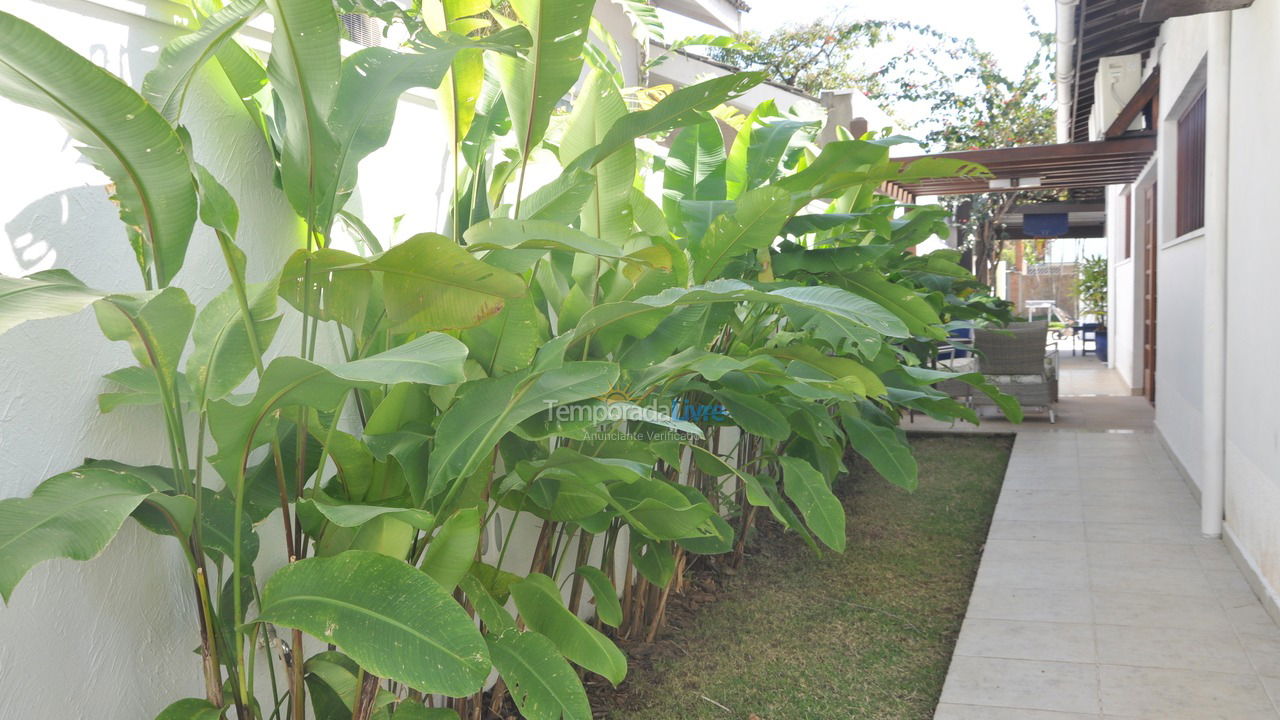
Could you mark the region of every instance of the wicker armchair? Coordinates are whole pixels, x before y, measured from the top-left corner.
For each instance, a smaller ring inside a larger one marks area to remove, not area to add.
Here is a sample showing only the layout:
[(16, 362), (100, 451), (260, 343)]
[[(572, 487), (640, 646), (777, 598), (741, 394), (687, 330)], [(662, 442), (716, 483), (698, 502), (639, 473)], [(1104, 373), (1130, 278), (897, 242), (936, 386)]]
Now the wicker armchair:
[[(980, 329), (975, 332), (974, 345), (977, 351), (979, 370), (985, 375), (1003, 392), (1016, 398), (1024, 408), (1033, 407), (1042, 408), (1048, 413), (1050, 422), (1056, 421), (1053, 403), (1057, 402), (1058, 368), (1057, 349), (1046, 352), (1048, 322), (1013, 323), (1002, 329)], [(971, 399), (975, 407), (995, 405), (993, 400), (975, 392)]]

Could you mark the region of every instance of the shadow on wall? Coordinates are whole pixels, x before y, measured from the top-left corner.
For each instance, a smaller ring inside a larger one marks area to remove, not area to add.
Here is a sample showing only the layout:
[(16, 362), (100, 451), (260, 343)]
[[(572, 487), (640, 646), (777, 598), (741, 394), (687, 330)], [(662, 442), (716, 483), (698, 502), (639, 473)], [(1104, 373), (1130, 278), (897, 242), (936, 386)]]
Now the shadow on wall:
[[(8, 250), (11, 255), (11, 265), (5, 268), (7, 274), (25, 275), (56, 266), (65, 266), (72, 256), (99, 256), (103, 253), (118, 256), (122, 246), (127, 252), (121, 259), (132, 262), (132, 258), (127, 256), (128, 244), (114, 205), (110, 201), (105, 185), (89, 185), (62, 190), (45, 196), (28, 205), (4, 224)], [(115, 262), (110, 262), (104, 272), (98, 273), (93, 265), (77, 263), (83, 271), (97, 275), (104, 280), (116, 279), (114, 283), (102, 283), (108, 287), (122, 279)], [(89, 278), (82, 277), (88, 284), (93, 285)]]

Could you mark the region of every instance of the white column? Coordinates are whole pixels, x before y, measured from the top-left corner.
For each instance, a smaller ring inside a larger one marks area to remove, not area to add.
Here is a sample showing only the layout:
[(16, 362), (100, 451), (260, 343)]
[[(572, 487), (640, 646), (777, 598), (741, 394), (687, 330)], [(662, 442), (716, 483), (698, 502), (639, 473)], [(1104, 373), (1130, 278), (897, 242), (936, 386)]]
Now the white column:
[(1209, 16), (1209, 46), (1207, 64), (1205, 216), (1206, 226), (1203, 353), (1203, 455), (1204, 461), (1201, 500), (1201, 528), (1204, 535), (1214, 537), (1222, 535), (1224, 514), (1225, 476), (1227, 293), (1227, 250), (1229, 239), (1228, 214), (1230, 69), (1232, 12), (1224, 11)]

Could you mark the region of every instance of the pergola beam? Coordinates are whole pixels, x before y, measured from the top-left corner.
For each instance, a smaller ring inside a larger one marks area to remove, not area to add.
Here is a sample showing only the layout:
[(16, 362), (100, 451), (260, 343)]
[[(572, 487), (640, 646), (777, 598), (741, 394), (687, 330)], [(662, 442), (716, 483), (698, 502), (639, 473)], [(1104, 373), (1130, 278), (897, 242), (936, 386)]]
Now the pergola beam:
[(1105, 133), (1105, 138), (1110, 139), (1119, 137), (1125, 134), (1130, 126), (1140, 113), (1150, 106), (1151, 110), (1149, 117), (1152, 124), (1158, 116), (1158, 102), (1160, 78), (1160, 69), (1157, 65), (1140, 86), (1135, 94), (1120, 112)]
[(1251, 6), (1255, 0), (1144, 0), (1141, 11), (1140, 20), (1144, 23), (1157, 23), (1170, 18), (1212, 12), (1241, 9)]
[[(914, 195), (944, 195), (1086, 188), (1132, 182), (1146, 165), (1156, 146), (1155, 134), (1143, 132), (1103, 141), (950, 152), (932, 156), (962, 161), (985, 167), (994, 177), (974, 176), (926, 179), (892, 184)], [(1038, 186), (991, 187), (991, 179), (1012, 180), (1032, 177), (1040, 179)], [(896, 159), (909, 167), (912, 162), (927, 156)]]

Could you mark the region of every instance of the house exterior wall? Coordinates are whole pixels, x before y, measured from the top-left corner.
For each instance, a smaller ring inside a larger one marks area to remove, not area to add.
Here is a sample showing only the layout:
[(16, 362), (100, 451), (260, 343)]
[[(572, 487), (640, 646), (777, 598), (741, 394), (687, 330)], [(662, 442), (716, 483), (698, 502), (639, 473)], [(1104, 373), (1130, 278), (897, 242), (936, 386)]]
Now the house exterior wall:
[[(39, 718), (151, 719), (173, 700), (203, 695), (187, 566), (175, 544), (127, 522), (119, 537), (93, 562), (53, 561), (32, 569), (0, 614), (0, 720)], [(104, 416), (97, 413), (97, 395), (107, 389), (103, 374), (134, 363), (126, 347), (103, 339), (90, 310), (72, 316), (26, 324), (0, 336), (0, 498), (26, 496), (44, 479), (97, 456), (138, 464), (163, 464), (167, 458), (155, 409), (127, 406)], [(0, 274), (16, 276), (56, 267), (68, 269), (92, 287), (120, 292), (143, 289), (122, 225), (104, 187), (109, 180), (82, 159), (62, 128), (47, 115), (0, 98), (0, 154), (7, 170), (0, 174)], [(300, 222), (281, 194), (258, 192), (271, 182), (270, 152), (231, 91), (208, 71), (194, 89), (182, 118), (195, 139), (195, 157), (226, 185), (240, 206), (240, 244), (247, 254), (249, 280), (259, 283), (304, 241)], [(449, 162), (439, 138), (445, 135), (430, 91), (403, 97), (388, 144), (361, 162), (359, 189), (349, 203), (386, 246), (445, 223), (450, 189)], [(137, 88), (186, 10), (166, 0), (7, 0), (3, 9), (34, 24)], [(230, 283), (212, 233), (198, 224), (184, 267), (175, 282), (201, 307)], [(598, 19), (619, 43), (631, 83), (637, 79), (639, 48), (615, 3), (600, 2)], [(262, 523), (263, 555), (257, 563), (264, 577), (282, 565), (277, 517)], [(508, 563), (527, 567), (538, 532), (535, 524), (525, 523), (513, 532)], [(263, 15), (247, 28), (240, 40), (259, 53), (269, 49), (270, 18)], [(293, 346), (299, 327), (296, 314), (285, 317), (275, 347)], [(485, 541), (487, 562), (497, 560), (506, 516)], [(531, 168), (531, 188), (554, 176), (551, 167)]]
[[(1206, 55), (1208, 48), (1208, 21), (1203, 15), (1171, 19), (1163, 24), (1157, 48), (1161, 73), (1161, 112), (1157, 153), (1158, 211), (1158, 321), (1156, 423), (1172, 451), (1198, 485), (1202, 477), (1204, 322), (1201, 298), (1204, 291), (1205, 233), (1176, 237), (1176, 119), (1204, 85)], [(1137, 294), (1130, 303), (1139, 304), (1143, 298)]]
[(1124, 258), (1126, 225), (1130, 220), (1126, 213), (1126, 199), (1131, 188), (1126, 186), (1109, 186), (1107, 190), (1107, 220), (1109, 286), (1107, 323), (1108, 331), (1108, 364), (1117, 371), (1128, 386), (1135, 389), (1142, 388), (1142, 370), (1140, 356), (1135, 357), (1133, 331), (1141, 322), (1141, 308), (1135, 304), (1118, 300), (1141, 294), (1140, 286), (1141, 278), (1135, 276), (1136, 261), (1133, 256)]
[[(1274, 372), (1280, 341), (1269, 300), (1280, 252), (1273, 216), (1276, 160), (1280, 157), (1280, 131), (1273, 122), (1280, 110), (1280, 61), (1280, 0), (1257, 0), (1251, 7), (1231, 12), (1226, 208), (1216, 208), (1212, 187), (1207, 194), (1207, 229), (1176, 237), (1177, 119), (1190, 101), (1204, 88), (1212, 98), (1227, 89), (1206, 84), (1217, 72), (1209, 67), (1211, 15), (1174, 18), (1163, 24), (1156, 51), (1161, 71), (1159, 144), (1152, 165), (1134, 187), (1135, 242), (1132, 268), (1122, 259), (1123, 227), (1114, 224), (1108, 235), (1113, 268), (1112, 284), (1113, 324), (1116, 367), (1134, 389), (1141, 388), (1142, 270), (1141, 261), (1141, 191), (1146, 182), (1158, 181), (1158, 337), (1156, 427), (1197, 488), (1202, 488), (1206, 475), (1204, 407), (1210, 402), (1225, 402), (1225, 534), (1275, 613), (1280, 585), (1280, 412), (1280, 377)], [(1223, 348), (1205, 347), (1206, 257), (1227, 243), (1225, 393), (1221, 398), (1205, 396), (1206, 363)], [(1212, 218), (1223, 211), (1227, 219), (1226, 238), (1214, 231)], [(1117, 213), (1123, 213), (1123, 200), (1117, 191), (1107, 197)], [(1137, 338), (1133, 361), (1121, 346), (1128, 337)], [(1208, 166), (1221, 161), (1209, 146)], [(1207, 133), (1220, 132), (1211, 117)]]
[(1257, 0), (1251, 8), (1233, 12), (1228, 215), (1230, 241), (1228, 246), (1226, 388), (1227, 417), (1225, 462), (1227, 530), (1244, 556), (1253, 563), (1272, 592), (1280, 591), (1280, 379), (1275, 372), (1280, 352), (1280, 337), (1270, 296), (1275, 286), (1275, 268), (1280, 265), (1280, 237), (1274, 219), (1277, 162), (1280, 158), (1280, 129), (1274, 124), (1280, 109), (1280, 51), (1280, 0)]
[[(173, 699), (203, 694), (196, 655), (195, 608), (187, 590), (191, 582), (176, 544), (128, 523), (118, 539), (93, 563), (56, 561), (33, 568), (0, 616), (0, 718), (152, 718)], [(96, 396), (106, 388), (102, 374), (135, 363), (125, 345), (103, 339), (91, 310), (73, 316), (23, 325), (0, 337), (0, 496), (26, 496), (42, 479), (81, 464), (86, 457), (109, 457), (143, 465), (165, 461), (159, 414), (152, 408), (127, 408), (99, 417)], [(116, 211), (103, 187), (108, 180), (80, 158), (61, 126), (40, 112), (0, 100), (0, 156), (5, 160), (0, 182), (0, 273), (20, 275), (56, 266), (69, 269), (93, 288), (140, 291), (142, 284)], [(280, 196), (246, 192), (270, 181), (269, 153), (230, 95), (205, 82), (195, 95), (187, 117), (196, 138), (214, 137), (218, 144), (200, 143), (195, 153), (240, 201), (242, 236), (273, 239), (247, 243), (250, 279), (258, 281), (301, 240), (297, 218)], [(12, 0), (3, 9), (39, 26), (136, 87), (174, 28), (161, 19), (181, 8), (159, 2), (146, 6), (147, 17), (101, 4), (74, 0), (52, 3)], [(187, 261), (177, 280), (198, 304), (207, 302), (229, 283), (212, 234), (202, 228), (193, 237)]]
[[(124, 720), (155, 717), (170, 701), (204, 694), (195, 648), (198, 638), (187, 565), (176, 545), (129, 522), (101, 556), (88, 564), (61, 560), (35, 566), (0, 612), (0, 720), (55, 717)], [(76, 315), (25, 324), (0, 336), (0, 497), (27, 496), (43, 479), (81, 464), (87, 458), (110, 458), (141, 465), (168, 462), (156, 409), (128, 406), (99, 415), (96, 396), (109, 388), (103, 374), (135, 363), (125, 345), (104, 339), (90, 309)], [(143, 289), (121, 222), (104, 187), (109, 180), (82, 159), (62, 127), (46, 114), (0, 99), (0, 154), (7, 170), (0, 174), (0, 274), (16, 276), (56, 267), (67, 269), (92, 287), (126, 293)], [(192, 130), (196, 158), (227, 186), (240, 209), (239, 243), (247, 256), (250, 282), (261, 282), (304, 242), (301, 223), (281, 193), (261, 193), (272, 184), (270, 151), (219, 74), (206, 71), (190, 97), (182, 121)], [(361, 162), (360, 189), (348, 204), (386, 245), (420, 232), (440, 229), (446, 218), (450, 183), (443, 128), (430, 92), (404, 95), (388, 144)], [(32, 23), (137, 88), (186, 10), (163, 0), (11, 0), (3, 9)], [(229, 280), (213, 234), (198, 223), (184, 266), (175, 281), (201, 307), (228, 286)], [(262, 523), (263, 553), (257, 564), (264, 577), (284, 564), (278, 517)], [(528, 523), (513, 534), (512, 562), (526, 562), (538, 530)], [(271, 18), (263, 16), (241, 38), (252, 50), (267, 51)], [(288, 310), (271, 353), (296, 345), (299, 317)], [(490, 539), (491, 562), (497, 555), (497, 538)], [(258, 687), (270, 687), (264, 672)]]

